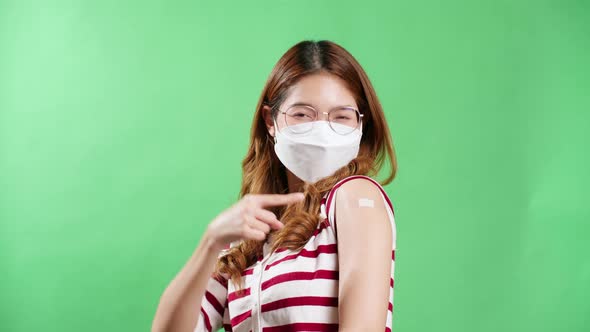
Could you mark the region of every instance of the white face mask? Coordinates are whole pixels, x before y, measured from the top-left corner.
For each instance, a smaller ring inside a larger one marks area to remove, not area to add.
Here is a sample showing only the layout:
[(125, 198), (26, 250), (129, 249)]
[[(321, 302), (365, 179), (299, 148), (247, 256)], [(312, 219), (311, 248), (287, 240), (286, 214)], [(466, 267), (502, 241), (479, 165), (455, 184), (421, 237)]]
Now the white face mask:
[[(303, 134), (298, 134), (291, 132), (289, 128), (283, 128), (279, 131), (275, 120), (275, 144), (274, 149), (277, 156), (284, 166), (299, 178), (307, 182), (313, 183), (323, 178), (331, 175), (340, 168), (346, 165), (357, 156), (359, 149), (362, 132), (362, 124), (351, 133), (344, 135), (339, 134), (332, 130), (328, 121), (316, 121), (310, 131)], [(336, 127), (345, 125), (332, 122), (332, 126)], [(290, 128), (294, 127), (302, 125), (296, 125)]]

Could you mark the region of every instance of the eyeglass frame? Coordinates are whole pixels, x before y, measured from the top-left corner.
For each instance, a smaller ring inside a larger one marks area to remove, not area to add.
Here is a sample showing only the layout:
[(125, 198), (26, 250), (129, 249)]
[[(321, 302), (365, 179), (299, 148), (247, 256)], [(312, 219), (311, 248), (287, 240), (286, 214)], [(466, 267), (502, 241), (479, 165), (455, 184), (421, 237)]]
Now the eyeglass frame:
[[(357, 108), (349, 106), (339, 107), (334, 108), (327, 112), (324, 111), (320, 112), (310, 105), (304, 104), (299, 104), (297, 103), (292, 105), (286, 110), (277, 110), (276, 116), (280, 113), (284, 114), (284, 122), (287, 128), (288, 128), (286, 115), (287, 111), (294, 107), (305, 107), (310, 109), (315, 112), (315, 119), (312, 120), (312, 125), (309, 130), (301, 133), (296, 134), (305, 134), (313, 129), (313, 122), (317, 121), (318, 117), (320, 113), (327, 115), (328, 119), (329, 127), (330, 125), (331, 130), (340, 135), (345, 136), (350, 134), (360, 127), (362, 128), (364, 114), (360, 112)], [(355, 127), (349, 132), (345, 134), (340, 134), (332, 127), (332, 123), (329, 119), (330, 119), (329, 114), (333, 111), (337, 110), (341, 110), (346, 109), (355, 111), (358, 116), (359, 122), (356, 127)], [(279, 130), (278, 126), (275, 130)]]

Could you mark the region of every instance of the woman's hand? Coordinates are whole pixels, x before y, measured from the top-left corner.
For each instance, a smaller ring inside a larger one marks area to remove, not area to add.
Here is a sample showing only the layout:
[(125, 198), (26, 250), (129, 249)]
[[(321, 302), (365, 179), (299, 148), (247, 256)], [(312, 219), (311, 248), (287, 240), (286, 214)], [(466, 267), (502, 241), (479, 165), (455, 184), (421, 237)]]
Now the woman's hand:
[(264, 207), (286, 205), (298, 202), (304, 199), (304, 193), (299, 193), (279, 194), (247, 194), (236, 203), (216, 217), (207, 227), (207, 231), (212, 239), (214, 247), (220, 250), (224, 248), (232, 242), (242, 239), (264, 240), (271, 229), (279, 230), (284, 226), (271, 211), (264, 209)]

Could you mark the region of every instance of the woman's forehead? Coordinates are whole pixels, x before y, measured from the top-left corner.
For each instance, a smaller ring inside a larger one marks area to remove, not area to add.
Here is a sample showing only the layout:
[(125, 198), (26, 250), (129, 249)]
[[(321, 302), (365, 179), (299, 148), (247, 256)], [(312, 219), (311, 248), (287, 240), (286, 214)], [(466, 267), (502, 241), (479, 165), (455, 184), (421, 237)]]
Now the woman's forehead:
[(357, 107), (354, 96), (347, 86), (346, 82), (335, 75), (324, 73), (306, 75), (290, 87), (286, 98), (282, 104), (288, 106), (296, 103), (309, 105), (317, 109), (331, 109), (342, 106)]

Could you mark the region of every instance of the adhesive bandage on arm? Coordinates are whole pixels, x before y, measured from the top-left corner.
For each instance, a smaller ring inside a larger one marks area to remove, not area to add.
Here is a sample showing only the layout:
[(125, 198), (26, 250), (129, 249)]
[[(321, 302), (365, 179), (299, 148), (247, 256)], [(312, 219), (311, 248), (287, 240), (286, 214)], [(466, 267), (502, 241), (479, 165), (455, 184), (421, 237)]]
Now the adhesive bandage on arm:
[(360, 198), (359, 201), (359, 207), (369, 207), (373, 208), (374, 206), (374, 200), (366, 198)]

